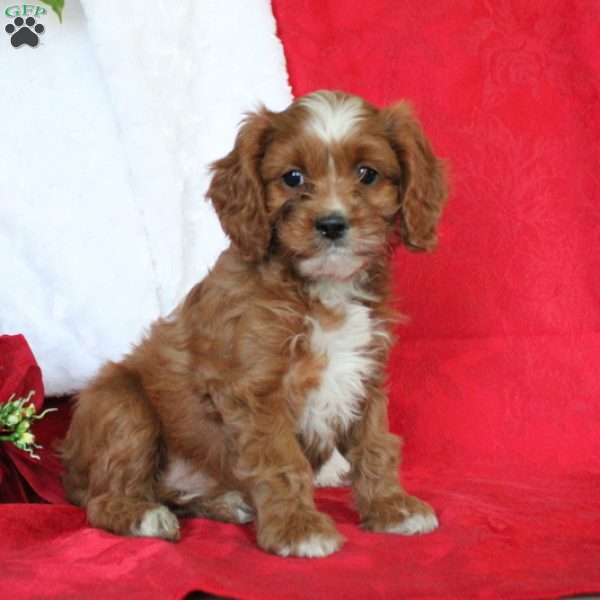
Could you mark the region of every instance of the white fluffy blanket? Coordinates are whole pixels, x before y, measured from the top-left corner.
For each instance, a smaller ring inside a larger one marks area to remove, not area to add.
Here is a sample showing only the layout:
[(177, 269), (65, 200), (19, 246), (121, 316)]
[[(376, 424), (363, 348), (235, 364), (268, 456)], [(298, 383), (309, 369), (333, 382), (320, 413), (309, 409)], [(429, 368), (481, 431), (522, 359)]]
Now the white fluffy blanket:
[(46, 28), (37, 47), (14, 48), (3, 38), (0, 63), (3, 124), (0, 139), (0, 333), (24, 333), (42, 368), (48, 395), (76, 392), (105, 360), (122, 357), (155, 317), (167, 314), (204, 273), (227, 243), (212, 209), (203, 199), (208, 183), (207, 164), (230, 150), (241, 114), (261, 102), (278, 111), (291, 100), (282, 48), (277, 36), (269, 0), (202, 0), (154, 1), (129, 0), (126, 9), (120, 0), (67, 0), (62, 26), (51, 12), (39, 19)]

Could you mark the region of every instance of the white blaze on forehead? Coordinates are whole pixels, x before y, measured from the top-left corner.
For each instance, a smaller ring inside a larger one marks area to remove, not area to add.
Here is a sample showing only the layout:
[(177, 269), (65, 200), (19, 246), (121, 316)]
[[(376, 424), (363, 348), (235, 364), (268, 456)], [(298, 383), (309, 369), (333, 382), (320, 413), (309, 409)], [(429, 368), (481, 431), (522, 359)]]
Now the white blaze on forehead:
[(362, 102), (359, 98), (351, 96), (339, 96), (331, 92), (322, 91), (311, 94), (300, 100), (299, 104), (307, 109), (310, 115), (307, 124), (307, 129), (327, 143), (338, 141), (346, 137), (354, 131), (361, 120), (365, 117), (365, 113)]

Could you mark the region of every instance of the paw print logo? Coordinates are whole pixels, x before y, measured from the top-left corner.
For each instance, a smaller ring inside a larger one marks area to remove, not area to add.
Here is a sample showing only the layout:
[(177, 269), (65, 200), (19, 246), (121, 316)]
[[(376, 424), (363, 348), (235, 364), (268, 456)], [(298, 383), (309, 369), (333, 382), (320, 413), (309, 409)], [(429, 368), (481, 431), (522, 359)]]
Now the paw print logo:
[(5, 30), (7, 34), (11, 35), (10, 42), (16, 48), (24, 44), (34, 47), (38, 46), (39, 38), (38, 34), (42, 34), (46, 28), (41, 24), (36, 24), (34, 17), (29, 17), (25, 20), (20, 17), (14, 19), (13, 24), (6, 25)]

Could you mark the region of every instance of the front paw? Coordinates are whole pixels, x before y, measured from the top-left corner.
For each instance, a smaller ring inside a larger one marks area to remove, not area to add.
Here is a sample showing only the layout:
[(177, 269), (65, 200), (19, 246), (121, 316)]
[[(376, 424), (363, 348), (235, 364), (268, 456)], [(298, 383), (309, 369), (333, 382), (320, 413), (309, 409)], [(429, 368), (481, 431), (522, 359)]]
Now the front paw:
[(404, 535), (410, 535), (430, 533), (438, 527), (438, 520), (432, 507), (428, 504), (415, 497), (407, 495), (399, 495), (389, 498), (376, 501), (372, 503), (370, 511), (363, 521), (363, 526), (371, 531), (392, 533)]
[(299, 510), (291, 514), (285, 514), (272, 517), (258, 528), (258, 543), (260, 547), (269, 552), (285, 557), (291, 556), (312, 558), (317, 557), (325, 557), (340, 549), (345, 540), (336, 529), (332, 520), (327, 516), (314, 510)]

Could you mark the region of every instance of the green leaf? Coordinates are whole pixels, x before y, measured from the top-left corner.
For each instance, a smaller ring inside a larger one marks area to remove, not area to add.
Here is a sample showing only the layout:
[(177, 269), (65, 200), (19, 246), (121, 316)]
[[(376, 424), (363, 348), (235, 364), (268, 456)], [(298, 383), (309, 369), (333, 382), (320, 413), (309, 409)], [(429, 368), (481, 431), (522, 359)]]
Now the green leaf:
[(64, 0), (40, 0), (44, 3), (50, 6), (55, 13), (56, 13), (58, 17), (60, 22), (62, 23), (62, 13), (64, 6)]

